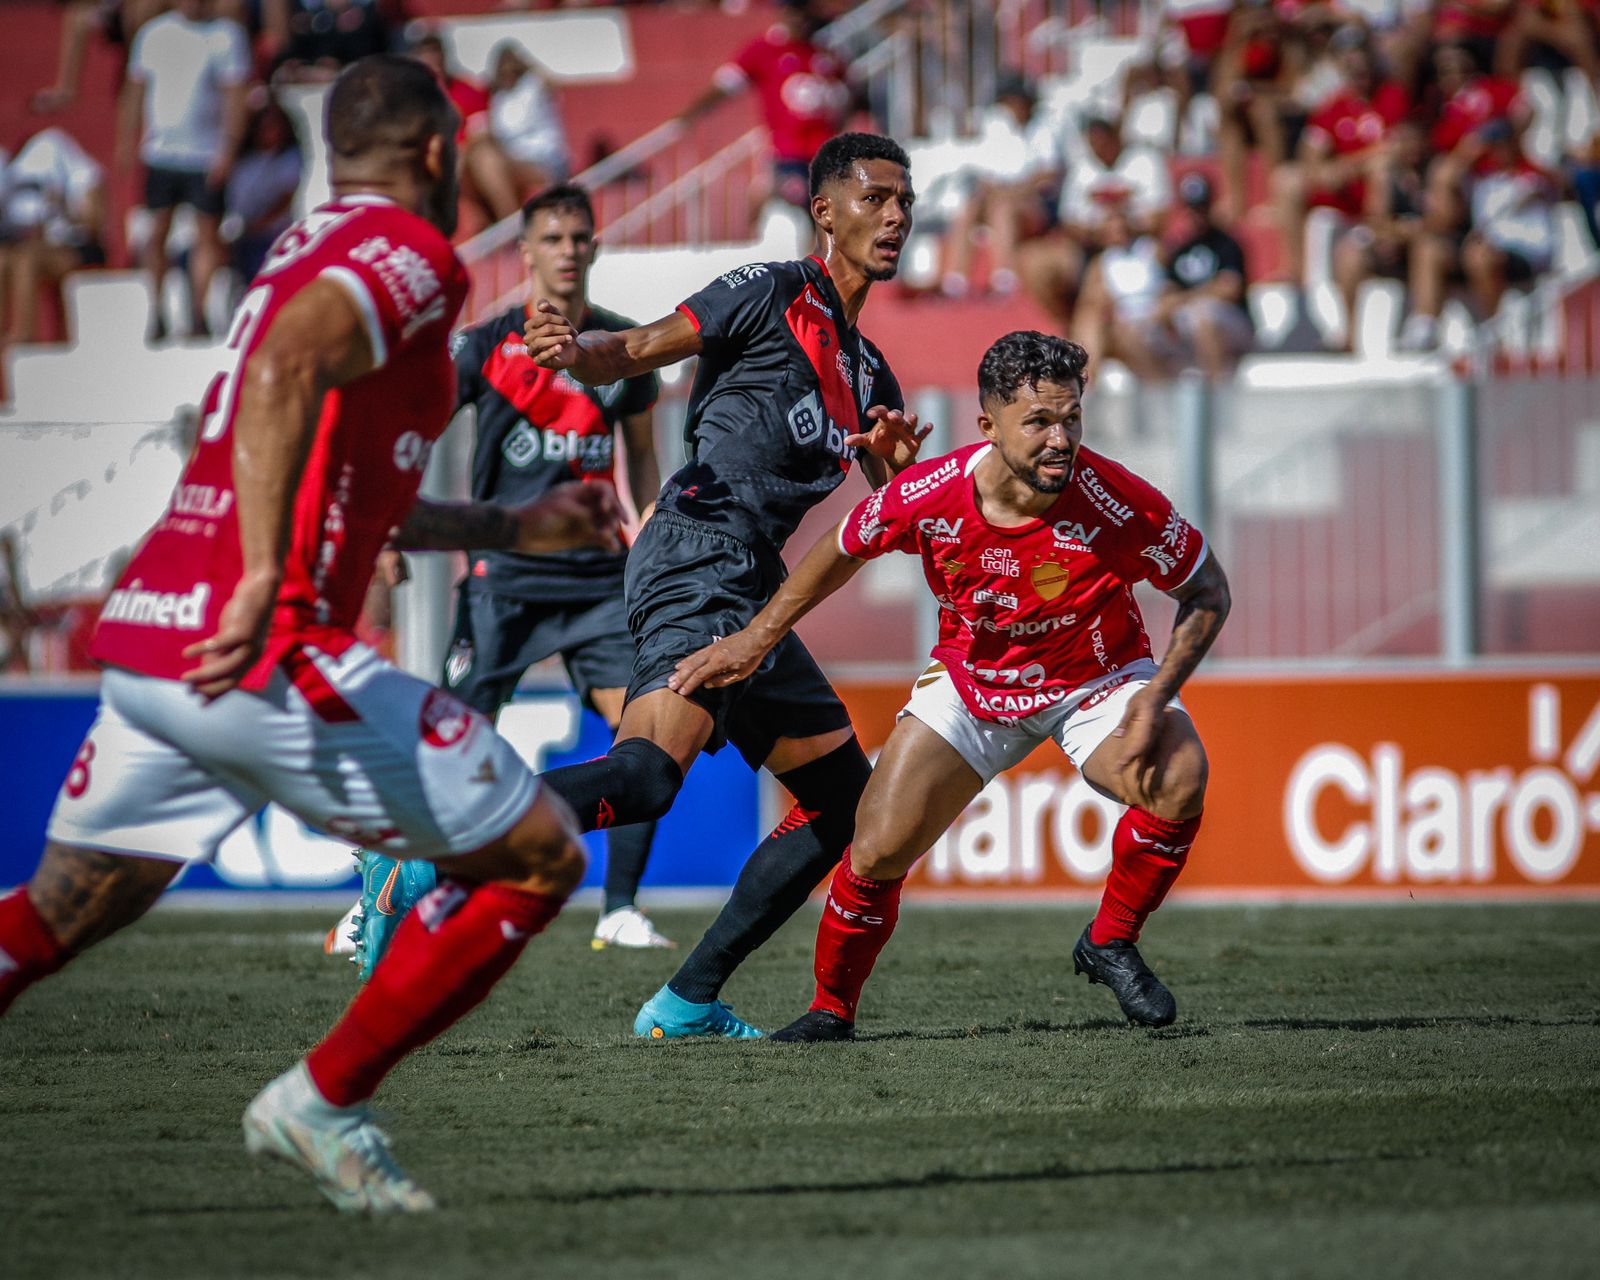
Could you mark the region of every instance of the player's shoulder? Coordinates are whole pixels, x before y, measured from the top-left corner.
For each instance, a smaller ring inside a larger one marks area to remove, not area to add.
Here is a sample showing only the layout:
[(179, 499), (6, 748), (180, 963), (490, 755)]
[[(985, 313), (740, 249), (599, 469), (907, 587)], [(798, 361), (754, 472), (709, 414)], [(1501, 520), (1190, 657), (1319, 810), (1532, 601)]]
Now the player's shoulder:
[(919, 461), (902, 471), (888, 483), (886, 487), (901, 504), (920, 503), (940, 495), (947, 499), (962, 500), (966, 490), (956, 481), (968, 475), (981, 459), (981, 454), (991, 446), (984, 442), (967, 446), (934, 458)]
[(456, 332), (451, 339), (451, 354), (459, 360), (468, 356), (487, 358), (489, 351), (505, 339), (514, 338), (519, 342), (526, 320), (526, 311), (522, 304), (516, 304), (495, 315), (464, 327)]
[(790, 286), (797, 287), (806, 280), (799, 263), (790, 261), (747, 262), (724, 272), (711, 282), (707, 289), (716, 289), (719, 285), (729, 291), (738, 292), (761, 287), (769, 288)]
[(590, 302), (582, 326), (584, 330), (601, 330), (611, 332), (619, 332), (638, 327), (637, 321)]
[(1094, 506), (1120, 523), (1132, 518), (1134, 506), (1144, 506), (1161, 495), (1157, 487), (1127, 466), (1084, 445), (1079, 451), (1075, 473), (1075, 487)]

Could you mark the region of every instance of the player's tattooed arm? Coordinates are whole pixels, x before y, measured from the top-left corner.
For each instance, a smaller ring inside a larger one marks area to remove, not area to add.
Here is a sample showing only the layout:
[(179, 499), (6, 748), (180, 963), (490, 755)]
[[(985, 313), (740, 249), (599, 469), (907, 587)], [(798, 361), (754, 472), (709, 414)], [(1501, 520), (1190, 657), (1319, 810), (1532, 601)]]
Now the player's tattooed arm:
[(557, 486), (531, 502), (513, 506), (482, 502), (448, 503), (419, 499), (403, 523), (391, 532), (390, 545), (399, 551), (460, 550), (509, 550), (531, 555), (589, 546), (620, 552), (620, 506), (610, 486), (572, 482)]
[(1168, 647), (1152, 680), (1130, 700), (1116, 734), (1122, 741), (1122, 759), (1126, 762), (1144, 758), (1157, 744), (1163, 710), (1198, 666), (1219, 633), (1231, 607), (1231, 596), (1225, 572), (1208, 546), (1204, 560), (1184, 584), (1168, 593), (1179, 605)]
[(837, 527), (821, 537), (770, 600), (746, 627), (701, 649), (679, 662), (667, 686), (684, 696), (701, 687), (721, 688), (749, 677), (765, 657), (812, 608), (847, 583), (867, 561), (846, 554), (841, 547)]
[(552, 303), (541, 301), (530, 310), (523, 338), (531, 357), (542, 367), (566, 371), (586, 385), (603, 385), (653, 371), (698, 354), (704, 349), (697, 328), (681, 311), (650, 324), (620, 331), (590, 330), (580, 332)]

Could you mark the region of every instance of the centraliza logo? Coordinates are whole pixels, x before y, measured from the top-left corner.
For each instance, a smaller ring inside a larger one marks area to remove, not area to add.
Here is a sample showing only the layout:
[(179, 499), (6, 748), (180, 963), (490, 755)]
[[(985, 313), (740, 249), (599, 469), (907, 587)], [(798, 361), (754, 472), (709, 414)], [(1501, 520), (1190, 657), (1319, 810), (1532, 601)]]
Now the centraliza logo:
[(1315, 881), (1342, 884), (1368, 869), (1379, 883), (1482, 883), (1495, 879), (1502, 857), (1526, 880), (1536, 883), (1560, 882), (1576, 865), (1591, 834), (1600, 831), (1600, 793), (1585, 790), (1600, 765), (1600, 702), (1563, 752), (1560, 740), (1561, 694), (1556, 686), (1539, 682), (1528, 689), (1528, 739), (1530, 766), (1519, 771), (1505, 764), (1459, 772), (1427, 763), (1409, 766), (1398, 743), (1379, 741), (1364, 755), (1345, 743), (1327, 742), (1310, 749), (1294, 764), (1283, 797), (1285, 835), (1296, 861)]

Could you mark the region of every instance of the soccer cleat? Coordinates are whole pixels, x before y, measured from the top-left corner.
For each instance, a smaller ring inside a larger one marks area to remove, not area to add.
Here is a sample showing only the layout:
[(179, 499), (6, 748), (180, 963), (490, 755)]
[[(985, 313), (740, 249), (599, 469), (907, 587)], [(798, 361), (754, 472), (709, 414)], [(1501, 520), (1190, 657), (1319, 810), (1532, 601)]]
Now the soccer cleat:
[(1132, 942), (1113, 940), (1098, 946), (1090, 940), (1090, 930), (1087, 926), (1073, 949), (1074, 972), (1085, 974), (1091, 983), (1106, 985), (1116, 997), (1124, 1014), (1133, 1023), (1156, 1027), (1169, 1025), (1176, 1018), (1176, 1002), (1169, 990), (1151, 971)]
[(433, 863), (421, 860), (399, 860), (368, 850), (359, 853), (362, 876), (362, 894), (358, 906), (356, 952), (359, 980), (367, 981), (386, 950), (399, 923), (418, 901), (437, 885), (437, 873)]
[(360, 935), (358, 923), (361, 911), (361, 905), (359, 899), (346, 913), (335, 926), (329, 929), (323, 940), (323, 950), (325, 954), (356, 957), (356, 942)]
[(677, 944), (656, 931), (650, 919), (636, 907), (630, 906), (603, 914), (599, 919), (591, 941), (592, 949), (598, 951), (611, 947), (630, 949), (675, 949)]
[(853, 1041), (855, 1037), (855, 1024), (829, 1011), (812, 1009), (806, 1012), (789, 1025), (775, 1032), (769, 1037), (773, 1042), (788, 1043), (817, 1043)]
[(708, 1003), (689, 1002), (670, 990), (670, 986), (663, 986), (640, 1010), (634, 1022), (634, 1035), (657, 1040), (673, 1038), (718, 1037), (734, 1039), (762, 1038), (763, 1032), (737, 1017), (728, 1006), (716, 999)]
[(309, 1174), (325, 1197), (341, 1212), (416, 1213), (435, 1210), (437, 1201), (403, 1172), (389, 1153), (389, 1139), (373, 1122), (366, 1106), (336, 1107), (320, 1097), (303, 1062), (269, 1083), (248, 1106), (242, 1120), (247, 1153), (258, 1158), (282, 1160)]

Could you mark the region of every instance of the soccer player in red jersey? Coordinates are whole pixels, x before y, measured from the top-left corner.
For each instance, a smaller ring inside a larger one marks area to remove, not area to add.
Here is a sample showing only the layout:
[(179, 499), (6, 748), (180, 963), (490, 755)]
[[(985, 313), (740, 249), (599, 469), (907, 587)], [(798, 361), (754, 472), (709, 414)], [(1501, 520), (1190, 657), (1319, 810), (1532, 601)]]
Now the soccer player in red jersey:
[[(1075, 969), (1110, 987), (1130, 1021), (1159, 1027), (1174, 1020), (1176, 1001), (1145, 964), (1135, 946), (1141, 927), (1178, 877), (1199, 829), (1207, 778), (1206, 752), (1177, 694), (1218, 634), (1230, 606), (1227, 579), (1201, 534), (1149, 483), (1081, 444), (1085, 351), (1075, 343), (1033, 332), (1014, 332), (994, 343), (979, 365), (980, 427), (986, 441), (908, 468), (863, 502), (815, 547), (748, 627), (682, 660), (670, 686), (681, 694), (743, 680), (809, 608), (846, 583), (867, 560), (894, 549), (917, 554), (942, 611), (939, 640), (875, 766), (859, 807), (854, 839), (831, 880), (816, 945), (816, 997), (809, 1012), (771, 1038), (792, 1041), (851, 1039), (860, 991), (896, 923), (904, 875), (988, 782), (1049, 738), (1057, 742), (1093, 787), (1129, 806), (1113, 835), (1113, 863), (1099, 910), (1074, 947)], [(1133, 595), (1135, 583), (1151, 580), (1180, 604), (1167, 654), (1156, 663)]]
[(28, 885), (0, 899), (0, 1007), (148, 909), (189, 860), (209, 860), (227, 834), (270, 799), (319, 829), (403, 857), (439, 860), (443, 879), (396, 934), (387, 961), (320, 1045), (254, 1099), (243, 1116), (248, 1150), (298, 1165), (340, 1209), (409, 1212), (433, 1208), (433, 1199), (395, 1165), (364, 1104), (393, 1065), (476, 1006), (578, 885), (586, 859), (570, 809), (542, 787), (487, 721), (448, 694), (400, 672), (354, 638), (353, 629), (379, 550), (504, 546), (532, 553), (585, 544), (616, 546), (617, 505), (608, 488), (571, 484), (520, 507), (418, 502), (422, 469), (453, 405), (454, 373), (446, 341), (468, 281), (448, 241), (456, 207), (453, 109), (430, 72), (412, 59), (378, 56), (355, 63), (331, 88), (326, 116), (334, 198), (283, 233), (236, 313), (229, 344), (237, 355), (206, 393), (198, 441), (163, 518), (147, 537), (105, 604), (92, 653), (105, 667), (98, 714), (59, 793), (41, 863)]

